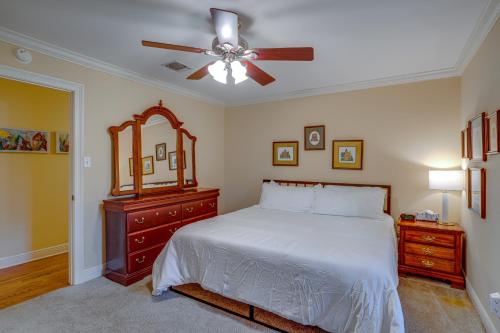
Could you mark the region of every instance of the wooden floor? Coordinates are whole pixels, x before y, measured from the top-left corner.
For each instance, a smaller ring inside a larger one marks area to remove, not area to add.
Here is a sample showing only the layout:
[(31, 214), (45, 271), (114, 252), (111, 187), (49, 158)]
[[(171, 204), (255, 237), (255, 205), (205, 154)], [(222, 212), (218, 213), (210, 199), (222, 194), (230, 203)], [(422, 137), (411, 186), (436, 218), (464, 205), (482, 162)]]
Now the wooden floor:
[(0, 269), (0, 309), (31, 299), (57, 289), (62, 288), (68, 285), (68, 253), (58, 255), (3, 269)]

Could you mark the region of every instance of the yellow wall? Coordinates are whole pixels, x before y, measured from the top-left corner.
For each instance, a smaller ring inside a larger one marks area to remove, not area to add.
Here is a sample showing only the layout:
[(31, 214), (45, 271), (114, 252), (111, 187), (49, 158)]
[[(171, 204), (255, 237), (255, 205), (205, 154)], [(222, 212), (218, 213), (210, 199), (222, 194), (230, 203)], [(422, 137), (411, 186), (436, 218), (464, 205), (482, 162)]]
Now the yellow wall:
[[(51, 150), (50, 154), (24, 153), (0, 153), (0, 258), (6, 257), (67, 243), (68, 237), (69, 158), (67, 154), (55, 154), (55, 133), (51, 133)], [(0, 127), (43, 130), (52, 132), (59, 131), (69, 131), (70, 101), (71, 95), (66, 92), (0, 78)]]
[[(486, 220), (481, 219), (478, 215), (467, 208), (466, 195), (463, 196), (462, 213), (462, 221), (467, 233), (467, 266), (468, 288), (473, 288), (478, 296), (497, 331), (500, 331), (500, 319), (494, 316), (489, 310), (488, 294), (500, 291), (500, 260), (498, 256), (500, 252), (500, 205), (498, 204), (500, 195), (500, 155), (490, 155), (487, 162), (476, 162), (464, 161), (465, 166), (486, 168), (487, 175), (486, 180)], [(493, 28), (469, 65), (466, 69), (462, 78), (462, 113), (461, 126), (465, 128), (466, 121), (481, 112), (490, 113), (500, 109), (500, 65), (499, 61), (500, 49), (500, 19)]]

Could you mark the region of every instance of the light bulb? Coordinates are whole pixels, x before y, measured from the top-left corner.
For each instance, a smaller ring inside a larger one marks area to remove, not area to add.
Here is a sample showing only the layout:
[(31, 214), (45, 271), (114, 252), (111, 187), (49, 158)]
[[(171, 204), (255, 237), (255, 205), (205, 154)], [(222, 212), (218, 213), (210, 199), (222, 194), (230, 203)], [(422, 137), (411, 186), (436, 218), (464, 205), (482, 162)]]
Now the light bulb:
[(233, 61), (231, 64), (232, 76), (235, 80), (235, 84), (237, 84), (244, 81), (248, 79), (248, 78), (246, 74), (247, 70), (245, 66), (244, 66), (238, 61)]
[(226, 84), (227, 82), (227, 72), (226, 65), (223, 61), (219, 60), (212, 64), (212, 65), (208, 66), (208, 70), (213, 79), (221, 83)]

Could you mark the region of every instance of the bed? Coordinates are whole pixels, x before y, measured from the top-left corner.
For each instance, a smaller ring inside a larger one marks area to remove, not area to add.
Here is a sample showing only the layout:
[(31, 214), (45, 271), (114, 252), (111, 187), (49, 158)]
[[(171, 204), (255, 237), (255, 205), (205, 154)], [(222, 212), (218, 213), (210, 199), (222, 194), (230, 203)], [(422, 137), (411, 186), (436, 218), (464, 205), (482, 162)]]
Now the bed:
[[(405, 332), (401, 306), (397, 290), (398, 285), (396, 239), (393, 219), (387, 214), (382, 214), (376, 219), (371, 218), (325, 215), (264, 208), (258, 205), (185, 226), (177, 231), (159, 255), (153, 266), (153, 295), (159, 295), (173, 286), (197, 283), (205, 290), (260, 308), (300, 324), (317, 327), (330, 332)], [(386, 195), (386, 213), (390, 207), (390, 195)], [(317, 184), (312, 182), (305, 184), (294, 182), (301, 187)]]

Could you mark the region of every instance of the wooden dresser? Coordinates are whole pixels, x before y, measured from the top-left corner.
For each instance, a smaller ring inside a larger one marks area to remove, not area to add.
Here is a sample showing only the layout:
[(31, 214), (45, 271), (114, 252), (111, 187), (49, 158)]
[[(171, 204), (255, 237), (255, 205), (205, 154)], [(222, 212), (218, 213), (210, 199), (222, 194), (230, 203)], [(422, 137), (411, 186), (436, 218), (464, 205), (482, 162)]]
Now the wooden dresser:
[(464, 237), (464, 231), (459, 225), (449, 226), (440, 225), (436, 223), (419, 221), (414, 222), (400, 221), (398, 224), (400, 230), (399, 249), (399, 262), (398, 269), (400, 275), (405, 275), (409, 273), (427, 276), (444, 280), (450, 281), (452, 287), (464, 289), (464, 278), (462, 269), (463, 265)]
[(152, 272), (152, 264), (168, 240), (178, 229), (187, 224), (212, 217), (217, 215), (217, 201), (219, 194), (219, 189), (186, 189), (179, 192), (139, 197), (104, 200), (104, 207), (106, 219), (106, 277), (123, 285), (128, 285), (140, 280)]

